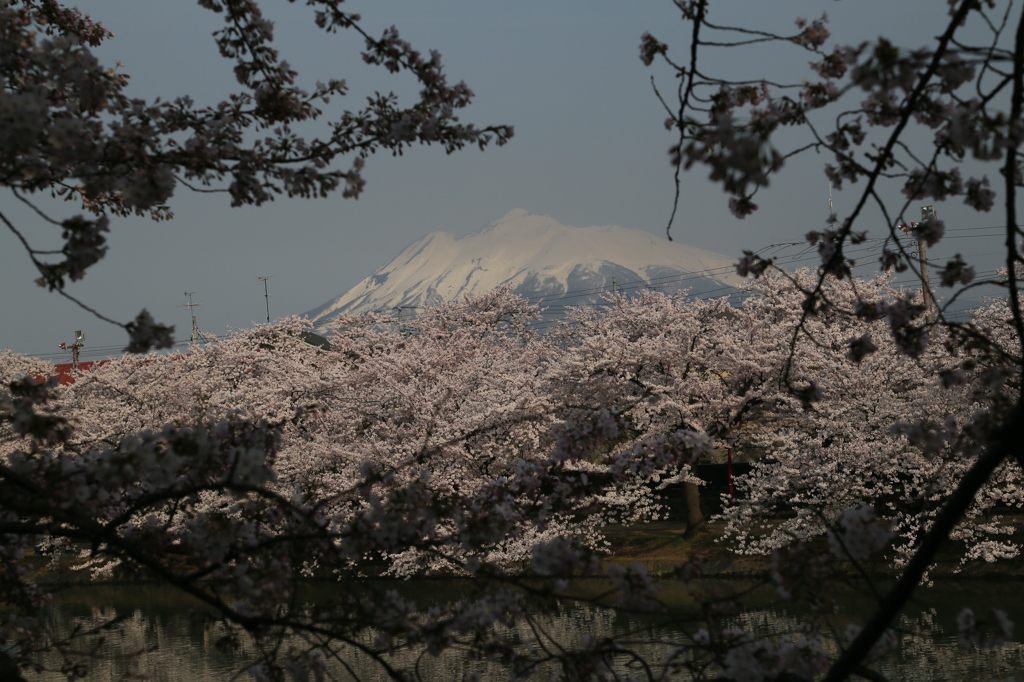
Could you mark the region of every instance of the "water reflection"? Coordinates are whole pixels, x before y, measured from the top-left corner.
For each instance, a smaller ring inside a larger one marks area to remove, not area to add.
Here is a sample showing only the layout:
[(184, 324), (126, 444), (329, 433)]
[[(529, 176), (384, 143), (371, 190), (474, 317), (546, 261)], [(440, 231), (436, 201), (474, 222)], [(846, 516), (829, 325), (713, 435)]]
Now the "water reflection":
[[(203, 622), (198, 609), (171, 589), (153, 586), (76, 586), (60, 590), (46, 616), (52, 628), (63, 635), (89, 629), (118, 618), (116, 626), (79, 639), (75, 650), (96, 649), (92, 680), (116, 680), (135, 670), (158, 682), (220, 682), (235, 678), (250, 679), (243, 669), (257, 653), (248, 642), (236, 651), (217, 645), (224, 631)], [(1007, 589), (994, 583), (960, 583), (941, 585), (921, 593), (921, 597), (898, 621), (903, 648), (872, 666), (894, 681), (981, 680), (1024, 676), (1024, 645), (1014, 642), (989, 650), (964, 650), (956, 645), (956, 615), (963, 606), (971, 605), (980, 616), (993, 606), (1009, 611), (1012, 620), (1024, 625), (1024, 605), (1007, 598)], [(531, 614), (530, 623), (521, 623), (503, 635), (527, 648), (550, 647), (581, 648), (585, 639), (625, 635), (632, 649), (649, 660), (660, 660), (700, 626), (689, 586), (665, 583), (665, 595), (675, 611), (673, 618), (629, 616), (605, 607), (570, 600)], [(396, 650), (389, 662), (398, 668), (417, 669), (422, 679), (464, 679), (476, 671), (486, 679), (507, 679), (507, 673), (495, 664), (467, 663), (457, 651), (435, 658), (417, 650)], [(748, 608), (736, 622), (762, 635), (779, 636), (798, 631), (800, 615), (778, 603), (769, 589), (746, 594)], [(435, 603), (455, 603), (471, 589), (465, 580), (425, 580), (388, 584), (410, 598), (429, 598)], [(840, 633), (849, 621), (864, 617), (872, 605), (853, 592), (836, 594), (841, 613), (829, 622)], [(342, 649), (341, 653), (364, 680), (386, 679), (384, 673), (367, 658)], [(66, 680), (59, 670), (65, 658), (54, 652), (41, 660), (52, 671), (26, 675), (29, 680)], [(337, 663), (328, 667), (338, 680), (354, 679)], [(734, 582), (702, 587), (733, 591), (744, 587)], [(538, 679), (546, 679), (553, 669), (540, 669)], [(372, 643), (374, 633), (366, 633), (366, 643)], [(834, 639), (826, 644), (835, 653)], [(379, 582), (366, 589), (379, 589)], [(331, 589), (315, 588), (314, 593)]]

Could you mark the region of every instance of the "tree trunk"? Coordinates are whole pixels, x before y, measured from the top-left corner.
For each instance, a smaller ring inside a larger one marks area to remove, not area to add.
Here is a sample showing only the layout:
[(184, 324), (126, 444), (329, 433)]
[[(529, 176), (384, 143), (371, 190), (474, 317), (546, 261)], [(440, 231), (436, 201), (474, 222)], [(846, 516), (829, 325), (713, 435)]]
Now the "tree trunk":
[(699, 488), (697, 484), (690, 482), (684, 483), (684, 496), (687, 512), (687, 527), (685, 533), (685, 537), (691, 537), (700, 532), (706, 530), (707, 524), (700, 507)]

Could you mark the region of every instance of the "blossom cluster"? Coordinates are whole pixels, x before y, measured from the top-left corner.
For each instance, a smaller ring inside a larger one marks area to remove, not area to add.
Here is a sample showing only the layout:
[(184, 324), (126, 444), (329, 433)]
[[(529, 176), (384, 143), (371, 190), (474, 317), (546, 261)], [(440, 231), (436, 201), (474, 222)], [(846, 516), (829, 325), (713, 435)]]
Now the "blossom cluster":
[[(981, 438), (971, 410), (1003, 389), (982, 379), (988, 358), (959, 366), (963, 381), (943, 388), (935, 371), (945, 361), (936, 344), (915, 360), (887, 346), (854, 362), (845, 356), (850, 334), (885, 336), (886, 317), (854, 314), (859, 295), (899, 310), (903, 298), (885, 279), (836, 281), (826, 292), (832, 311), (814, 318), (813, 342), (790, 347), (783, 332), (800, 320), (802, 291), (782, 277), (752, 281), (741, 305), (644, 292), (632, 298), (613, 296), (602, 309), (580, 309), (552, 333), (534, 331), (539, 310), (504, 290), (432, 308), (400, 325), (384, 314), (339, 318), (328, 349), (308, 344), (301, 319), (261, 326), (183, 354), (123, 357), (78, 375), (74, 384), (56, 390), (30, 378), (47, 373), (43, 364), (5, 353), (1, 375), (12, 380), (5, 405), (14, 437), (3, 446), (6, 507), (55, 558), (77, 553), (84, 537), (96, 540), (83, 567), (98, 576), (159, 576), (200, 593), (200, 579), (225, 585), (215, 604), (248, 629), (279, 618), (301, 578), (384, 572), (398, 576), (441, 572), (514, 580), (521, 566), (562, 590), (573, 576), (604, 573), (619, 592), (622, 609), (659, 611), (657, 585), (639, 568), (604, 570), (599, 562), (607, 523), (653, 520), (663, 514), (656, 488), (683, 481), (700, 514), (694, 464), (716, 458), (715, 441), (758, 453), (752, 474), (738, 482), (742, 497), (724, 513), (739, 552), (779, 552), (790, 540), (828, 533), (836, 557), (860, 561), (881, 551), (903, 562), (931, 517), (929, 502), (956, 486)], [(965, 560), (1015, 555), (1004, 526), (987, 510), (1024, 503), (1015, 468), (1002, 469), (957, 533), (967, 544)], [(451, 646), (466, 608), (433, 616), (448, 625), (428, 626), (414, 606), (347, 605), (344, 613), (390, 635), (383, 641), (419, 642), (438, 650)], [(722, 646), (710, 649), (725, 672), (756, 663), (768, 670), (820, 670), (820, 651), (810, 638), (781, 644), (715, 635)], [(803, 598), (820, 589), (832, 569), (811, 560), (778, 561), (779, 593)], [(781, 382), (787, 368), (795, 379), (812, 382), (816, 396), (810, 403)], [(312, 627), (312, 611), (288, 610), (294, 628)], [(486, 630), (498, 615), (482, 603), (474, 621)], [(767, 535), (757, 529), (760, 519), (787, 512)], [(978, 322), (991, 329), (1002, 313), (995, 308)], [(45, 506), (29, 502), (43, 488), (52, 494)], [(956, 421), (936, 422), (943, 411), (962, 415)]]

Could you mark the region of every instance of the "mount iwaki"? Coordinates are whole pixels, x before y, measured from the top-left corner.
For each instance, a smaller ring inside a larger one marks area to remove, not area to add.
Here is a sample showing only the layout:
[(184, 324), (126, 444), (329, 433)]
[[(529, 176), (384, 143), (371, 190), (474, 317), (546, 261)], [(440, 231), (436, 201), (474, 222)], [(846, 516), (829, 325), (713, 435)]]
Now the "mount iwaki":
[(541, 305), (550, 314), (558, 314), (568, 306), (591, 305), (616, 288), (623, 293), (649, 288), (673, 293), (687, 289), (690, 295), (722, 297), (734, 292), (733, 286), (741, 281), (735, 270), (735, 258), (670, 241), (643, 231), (615, 226), (570, 227), (552, 218), (516, 208), (480, 231), (460, 237), (444, 232), (434, 232), (422, 237), (349, 291), (306, 313), (316, 329), (325, 329), (337, 315), (404, 310), (412, 318), (416, 308), (458, 299), (468, 294), (481, 294), (510, 283), (515, 293)]

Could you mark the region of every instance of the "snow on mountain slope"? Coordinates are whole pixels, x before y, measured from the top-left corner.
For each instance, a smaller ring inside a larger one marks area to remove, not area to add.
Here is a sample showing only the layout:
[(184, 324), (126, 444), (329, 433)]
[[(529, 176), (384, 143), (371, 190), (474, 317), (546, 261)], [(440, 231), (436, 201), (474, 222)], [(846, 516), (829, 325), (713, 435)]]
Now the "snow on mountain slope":
[(648, 284), (672, 291), (688, 288), (692, 293), (729, 292), (729, 287), (742, 281), (735, 273), (734, 260), (720, 254), (668, 241), (646, 232), (609, 225), (580, 228), (563, 225), (552, 218), (515, 209), (482, 230), (460, 238), (445, 232), (434, 232), (411, 244), (399, 255), (344, 294), (306, 313), (317, 329), (322, 329), (338, 314), (390, 310), (398, 306), (415, 307), (453, 300), (467, 294), (480, 294), (510, 282), (515, 292), (534, 300), (543, 299), (543, 305), (579, 305), (594, 299), (604, 291), (611, 291), (613, 280), (627, 290)]

